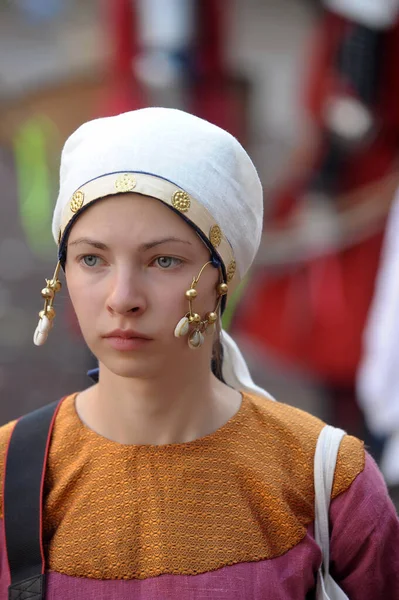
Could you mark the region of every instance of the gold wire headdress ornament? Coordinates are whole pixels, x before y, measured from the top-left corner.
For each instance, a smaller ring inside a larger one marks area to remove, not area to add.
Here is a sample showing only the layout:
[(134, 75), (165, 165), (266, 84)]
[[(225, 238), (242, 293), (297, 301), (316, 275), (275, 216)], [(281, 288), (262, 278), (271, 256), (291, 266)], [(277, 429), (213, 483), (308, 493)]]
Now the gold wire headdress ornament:
[(209, 335), (213, 335), (215, 328), (222, 297), (228, 293), (228, 285), (223, 282), (219, 282), (217, 289), (218, 299), (215, 307), (213, 311), (207, 313), (203, 319), (198, 313), (193, 312), (193, 300), (197, 297), (198, 293), (196, 287), (205, 268), (213, 262), (208, 260), (201, 269), (197, 277), (193, 278), (190, 288), (184, 293), (189, 303), (189, 310), (186, 314), (178, 323), (174, 331), (175, 337), (182, 337), (190, 333), (188, 340), (188, 344), (191, 349), (198, 349), (204, 342), (204, 334)]
[(53, 306), (55, 294), (61, 289), (62, 285), (58, 278), (58, 276), (61, 265), (60, 260), (58, 262), (52, 279), (46, 279), (46, 287), (42, 289), (41, 294), (44, 299), (44, 308), (39, 314), (39, 322), (34, 334), (33, 340), (35, 345), (40, 346), (46, 342), (49, 332), (51, 329), (53, 320), (56, 314)]

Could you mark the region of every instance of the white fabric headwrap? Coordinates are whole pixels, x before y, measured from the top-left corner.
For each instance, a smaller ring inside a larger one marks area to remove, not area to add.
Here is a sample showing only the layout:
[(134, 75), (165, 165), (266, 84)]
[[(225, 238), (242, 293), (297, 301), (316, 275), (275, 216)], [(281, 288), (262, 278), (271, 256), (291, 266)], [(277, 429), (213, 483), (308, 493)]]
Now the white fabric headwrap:
[[(254, 165), (243, 147), (233, 136), (211, 123), (179, 110), (153, 107), (121, 114), (117, 116), (94, 120), (84, 124), (75, 131), (66, 142), (61, 156), (60, 189), (53, 217), (53, 235), (58, 244), (60, 231), (65, 225), (65, 216), (68, 212), (71, 199), (80, 188), (89, 182), (113, 173), (143, 173), (167, 180), (188, 194), (207, 210), (211, 217), (219, 225), (233, 252), (237, 268), (237, 280), (242, 279), (253, 262), (260, 243), (263, 223), (263, 196), (262, 187)], [(237, 346), (227, 333), (223, 331), (222, 340), (225, 353), (224, 373), (228, 384), (235, 388), (251, 391), (270, 397), (267, 393), (252, 382), (246, 363)], [(185, 216), (190, 217), (189, 211)]]

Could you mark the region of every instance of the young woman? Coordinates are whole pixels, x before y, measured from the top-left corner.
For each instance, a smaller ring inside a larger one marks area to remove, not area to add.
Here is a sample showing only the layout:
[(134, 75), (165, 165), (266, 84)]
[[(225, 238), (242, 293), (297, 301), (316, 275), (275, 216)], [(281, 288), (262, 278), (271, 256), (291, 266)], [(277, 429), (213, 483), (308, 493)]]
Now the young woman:
[[(5, 539), (1, 546), (1, 598), (6, 598), (11, 575), (10, 598), (86, 599), (265, 599), (297, 600), (314, 597), (321, 552), (314, 535), (314, 498), (313, 467), (316, 444), (324, 423), (308, 414), (274, 400), (253, 383), (238, 348), (220, 326), (220, 318), (231, 293), (252, 264), (262, 234), (262, 187), (251, 160), (237, 141), (226, 132), (191, 115), (172, 109), (150, 108), (86, 123), (69, 138), (62, 153), (60, 191), (54, 215), (53, 232), (59, 248), (59, 265), (42, 292), (45, 303), (34, 339), (37, 344), (44, 343), (52, 326), (59, 268), (64, 269), (68, 289), (85, 341), (99, 361), (98, 383), (61, 401), (49, 427), (52, 432), (45, 449), (45, 475), (30, 466), (39, 444), (40, 413), (0, 428), (2, 476), (4, 488)], [(340, 447), (332, 492), (330, 566), (334, 579), (351, 599), (399, 598), (399, 523), (379, 471), (359, 440), (345, 435)], [(34, 513), (27, 489), (38, 489), (43, 502), (36, 515), (41, 542), (38, 578), (28, 564), (34, 553)], [(34, 421), (35, 429), (19, 429)]]

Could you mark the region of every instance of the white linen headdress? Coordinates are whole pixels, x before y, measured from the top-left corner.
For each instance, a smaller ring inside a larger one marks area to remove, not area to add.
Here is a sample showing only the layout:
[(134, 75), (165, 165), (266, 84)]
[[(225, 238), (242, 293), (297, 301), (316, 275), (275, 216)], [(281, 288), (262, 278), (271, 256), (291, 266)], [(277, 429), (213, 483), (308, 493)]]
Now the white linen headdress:
[[(93, 120), (82, 125), (67, 140), (62, 152), (60, 174), (60, 189), (54, 213), (52, 230), (55, 241), (59, 244), (61, 253), (70, 227), (75, 219), (88, 204), (102, 197), (132, 191), (157, 198), (172, 208), (193, 224), (220, 258), (230, 293), (245, 275), (255, 257), (260, 243), (263, 221), (263, 195), (261, 183), (253, 163), (240, 143), (226, 131), (204, 120), (179, 110), (152, 107), (121, 114), (117, 116)], [(269, 397), (267, 393), (253, 383), (246, 364), (237, 346), (227, 333), (223, 331), (221, 339), (224, 349), (224, 375), (227, 383), (233, 387), (256, 392)]]

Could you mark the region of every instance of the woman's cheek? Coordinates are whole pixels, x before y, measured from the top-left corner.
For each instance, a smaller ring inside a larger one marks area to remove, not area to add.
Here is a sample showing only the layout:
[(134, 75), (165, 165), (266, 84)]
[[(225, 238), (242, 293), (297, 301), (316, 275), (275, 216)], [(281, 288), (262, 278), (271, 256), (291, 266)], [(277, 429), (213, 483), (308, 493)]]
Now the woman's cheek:
[(84, 285), (69, 286), (69, 294), (77, 316), (80, 322), (91, 320), (104, 304), (104, 300), (99, 293), (99, 291), (95, 286), (87, 285), (87, 283)]
[(152, 302), (155, 300), (157, 312), (162, 312), (165, 316), (167, 320), (179, 320), (188, 311), (189, 307), (187, 299), (185, 297), (186, 288), (180, 290), (181, 285), (171, 283), (168, 287), (161, 290), (154, 296)]

